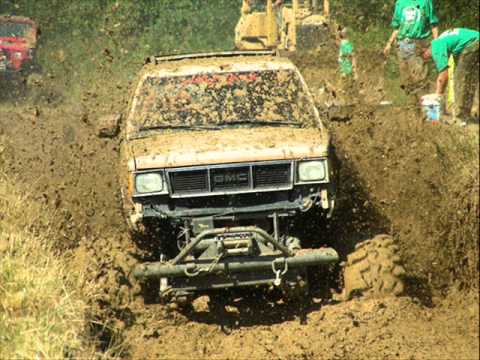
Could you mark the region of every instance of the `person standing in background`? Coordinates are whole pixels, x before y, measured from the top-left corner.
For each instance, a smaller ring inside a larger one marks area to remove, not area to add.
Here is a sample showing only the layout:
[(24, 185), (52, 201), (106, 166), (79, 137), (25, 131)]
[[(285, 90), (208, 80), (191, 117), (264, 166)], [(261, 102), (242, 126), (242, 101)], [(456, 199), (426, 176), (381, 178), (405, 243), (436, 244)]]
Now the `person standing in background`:
[(428, 68), (422, 57), (422, 52), (430, 46), (428, 40), (432, 35), (435, 40), (438, 36), (438, 25), (439, 21), (435, 13), (432, 0), (396, 0), (395, 9), (392, 24), (394, 30), (384, 49), (384, 55), (388, 56), (394, 43), (397, 43), (401, 82), (402, 88), (409, 94), (415, 93), (427, 85), (426, 79), (428, 74)]
[(339, 48), (338, 60), (339, 66), (339, 71), (342, 78), (346, 78), (357, 79), (357, 68), (356, 59), (354, 55), (354, 48), (352, 42), (348, 38), (348, 33), (347, 28), (341, 28), (338, 30), (337, 41), (337, 45)]
[(338, 71), (341, 77), (341, 84), (343, 92), (346, 94), (350, 101), (358, 97), (358, 89), (356, 81), (358, 77), (357, 72), (357, 64), (354, 52), (354, 47), (352, 43), (348, 38), (348, 32), (346, 27), (340, 27), (337, 32), (336, 40), (338, 48)]
[(283, 0), (276, 0), (273, 4), (273, 9), (274, 9), (277, 26), (277, 27), (279, 31), (280, 32), (283, 26), (283, 19), (282, 12), (283, 4)]

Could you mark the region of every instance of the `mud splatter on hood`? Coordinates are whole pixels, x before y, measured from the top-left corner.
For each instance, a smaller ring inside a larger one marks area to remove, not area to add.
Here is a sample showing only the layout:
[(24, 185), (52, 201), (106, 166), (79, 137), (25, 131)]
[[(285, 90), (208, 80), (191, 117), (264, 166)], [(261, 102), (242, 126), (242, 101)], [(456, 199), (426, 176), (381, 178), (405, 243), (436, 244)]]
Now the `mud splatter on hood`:
[(129, 145), (137, 170), (156, 168), (182, 167), (200, 165), (275, 160), (312, 158), (326, 156), (328, 150), (329, 138), (326, 132), (316, 128), (301, 129), (282, 127), (268, 127), (264, 128), (244, 129), (233, 129), (214, 131), (165, 131), (157, 135), (142, 139), (130, 140)]

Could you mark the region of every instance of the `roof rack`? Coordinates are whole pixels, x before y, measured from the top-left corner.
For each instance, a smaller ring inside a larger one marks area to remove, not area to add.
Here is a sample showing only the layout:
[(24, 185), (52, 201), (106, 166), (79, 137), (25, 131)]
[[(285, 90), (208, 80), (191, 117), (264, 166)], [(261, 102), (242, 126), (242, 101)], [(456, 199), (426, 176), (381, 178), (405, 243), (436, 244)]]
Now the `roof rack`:
[(267, 50), (265, 51), (238, 51), (216, 52), (207, 53), (189, 54), (177, 55), (157, 56), (153, 56), (149, 57), (145, 60), (145, 64), (151, 64), (149, 63), (157, 64), (165, 62), (171, 62), (184, 60), (191, 59), (200, 59), (213, 58), (215, 57), (220, 58), (224, 58), (240, 56), (276, 56), (276, 50)]

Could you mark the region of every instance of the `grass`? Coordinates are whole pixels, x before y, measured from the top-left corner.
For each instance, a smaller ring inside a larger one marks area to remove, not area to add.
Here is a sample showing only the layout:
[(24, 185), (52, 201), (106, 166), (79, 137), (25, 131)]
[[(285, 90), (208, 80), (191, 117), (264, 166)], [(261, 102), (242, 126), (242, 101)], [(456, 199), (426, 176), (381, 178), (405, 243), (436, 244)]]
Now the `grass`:
[(87, 299), (94, 297), (94, 286), (86, 281), (80, 272), (70, 269), (68, 254), (57, 254), (53, 247), (52, 234), (46, 229), (34, 229), (42, 222), (39, 216), (43, 210), (34, 204), (25, 205), (28, 201), (17, 194), (13, 188), (0, 179), (0, 355), (0, 359), (24, 358), (29, 359), (58, 359), (68, 357), (93, 357), (95, 350), (87, 336), (89, 327)]

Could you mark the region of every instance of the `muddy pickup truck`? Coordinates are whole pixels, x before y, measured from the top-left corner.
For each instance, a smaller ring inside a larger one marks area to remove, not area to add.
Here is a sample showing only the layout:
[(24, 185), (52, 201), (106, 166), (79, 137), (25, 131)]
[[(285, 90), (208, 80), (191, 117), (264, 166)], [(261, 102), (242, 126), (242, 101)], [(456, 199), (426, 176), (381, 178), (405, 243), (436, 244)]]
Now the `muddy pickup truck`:
[[(307, 268), (336, 264), (340, 259), (335, 249), (327, 247), (311, 248), (312, 242), (299, 237), (294, 230), (309, 212), (317, 208), (318, 217), (329, 218), (335, 206), (335, 171), (333, 167), (329, 133), (322, 123), (307, 85), (292, 61), (267, 52), (231, 52), (221, 53), (152, 58), (142, 71), (130, 103), (124, 126), (124, 139), (121, 152), (122, 196), (127, 221), (132, 231), (150, 236), (147, 240), (156, 246), (156, 261), (139, 264), (132, 270), (136, 279), (159, 281), (161, 297), (168, 299), (191, 297), (227, 288), (258, 287), (278, 288), (283, 294), (304, 293), (307, 288)], [(392, 239), (384, 235), (360, 244), (346, 262), (344, 299), (355, 293), (375, 291), (401, 293), (403, 286), (398, 276), (404, 272), (398, 263)], [(389, 270), (385, 272), (370, 268), (379, 256)], [(385, 280), (389, 282), (388, 289), (377, 286)]]

